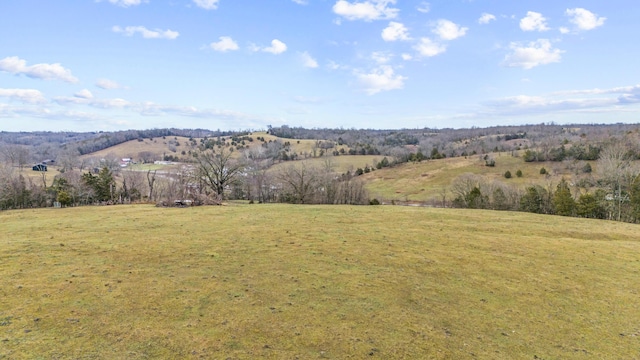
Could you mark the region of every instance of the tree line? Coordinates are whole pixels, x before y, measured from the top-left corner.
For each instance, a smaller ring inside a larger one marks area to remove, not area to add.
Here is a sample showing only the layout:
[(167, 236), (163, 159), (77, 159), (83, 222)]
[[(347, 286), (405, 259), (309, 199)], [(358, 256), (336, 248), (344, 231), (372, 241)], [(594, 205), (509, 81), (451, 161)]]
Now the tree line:
[[(557, 184), (531, 185), (523, 189), (506, 184), (501, 181), (489, 181), (483, 177), (469, 173), (461, 175), (452, 181), (450, 189), (454, 197), (452, 205), (456, 207), (467, 208), (520, 211), (535, 213), (622, 221), (635, 223), (640, 222), (640, 167), (632, 150), (633, 145), (622, 141), (614, 141), (601, 150), (596, 164), (597, 174), (581, 179), (561, 179)], [(540, 174), (547, 173), (543, 167)]]
[(51, 185), (47, 185), (48, 172), (40, 172), (38, 177), (25, 177), (14, 166), (0, 165), (0, 210), (59, 206), (63, 207), (101, 204), (154, 203), (167, 205), (180, 204), (217, 204), (225, 200), (241, 199), (259, 203), (280, 202), (303, 204), (369, 204), (369, 198), (362, 182), (354, 176), (336, 174), (330, 157), (321, 166), (302, 161), (281, 164), (279, 168), (273, 169), (274, 162), (273, 158), (252, 158), (249, 152), (234, 152), (231, 147), (222, 147), (194, 151), (191, 161), (174, 170), (135, 171), (104, 163), (100, 168), (88, 169), (73, 168), (55, 175)]

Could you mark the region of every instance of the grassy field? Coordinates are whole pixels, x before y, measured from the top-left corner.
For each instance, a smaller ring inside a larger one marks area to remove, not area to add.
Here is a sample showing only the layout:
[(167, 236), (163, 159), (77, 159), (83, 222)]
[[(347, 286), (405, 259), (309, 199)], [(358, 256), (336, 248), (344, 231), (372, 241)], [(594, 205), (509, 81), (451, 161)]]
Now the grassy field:
[(59, 174), (58, 168), (53, 166), (48, 166), (48, 171), (45, 172), (33, 171), (31, 166), (26, 166), (21, 169), (14, 167), (15, 173), (23, 176), (27, 182), (31, 182), (41, 186), (46, 183), (49, 187), (53, 182), (54, 177)]
[[(386, 168), (369, 173), (362, 176), (372, 197), (389, 200), (429, 201), (435, 199), (441, 200), (442, 188), (448, 188), (455, 178), (465, 173), (470, 173), (481, 175), (488, 181), (496, 180), (523, 188), (528, 185), (537, 184), (545, 186), (549, 183), (556, 184), (564, 177), (569, 180), (576, 176), (573, 168), (578, 167), (578, 163), (526, 162), (520, 157), (514, 157), (509, 154), (504, 153), (492, 155), (496, 162), (495, 167), (485, 166), (485, 161), (476, 156), (466, 158), (461, 157), (402, 164), (392, 168)], [(506, 171), (511, 171), (512, 179), (507, 179), (503, 176)], [(550, 175), (541, 175), (540, 170), (544, 166)], [(517, 170), (521, 170), (524, 175), (520, 178), (516, 177)], [(595, 162), (591, 162), (593, 171), (597, 171)], [(447, 199), (451, 200), (452, 193), (448, 193)]]
[[(186, 155), (181, 155), (182, 151), (188, 152), (197, 150), (197, 146), (194, 146), (190, 143), (189, 138), (181, 137), (167, 136), (166, 138), (158, 137), (152, 139), (146, 138), (141, 141), (133, 140), (120, 144), (92, 153), (82, 156), (86, 158), (90, 157), (101, 158), (99, 157), (131, 158), (135, 161), (139, 160), (141, 152), (148, 152), (155, 155), (157, 160), (161, 160), (165, 154), (170, 155), (174, 155), (184, 159)], [(281, 138), (262, 132), (254, 132), (247, 136), (253, 137), (254, 141), (244, 143), (251, 148), (259, 147), (264, 143), (257, 140), (258, 136), (264, 138), (266, 142), (272, 141), (289, 142), (292, 153), (300, 154), (301, 158), (303, 153), (313, 154), (313, 150), (316, 144), (316, 140), (302, 139), (301, 140)], [(176, 153), (170, 150), (170, 142), (176, 142), (181, 145), (175, 147)], [(226, 143), (231, 145), (231, 136), (224, 137)], [(336, 150), (343, 149), (348, 150), (348, 146), (336, 146)], [(200, 144), (200, 138), (195, 138), (197, 144)], [(319, 155), (319, 148), (317, 152)]]
[(277, 359), (363, 359), (470, 359), (636, 359), (640, 357), (640, 237), (637, 225), (521, 213), (380, 206), (376, 207), (264, 205), (231, 205), (180, 209), (145, 206), (91, 207), (0, 212), (0, 278), (0, 359), (144, 359), (148, 358)]
[[(171, 136), (166, 138), (158, 137), (152, 139), (146, 138), (142, 141), (134, 140), (128, 141), (99, 151), (84, 155), (83, 157), (92, 157), (96, 158), (107, 157), (124, 158), (129, 157), (135, 161), (139, 161), (139, 154), (146, 151), (156, 155), (158, 160), (162, 160), (163, 154), (174, 155), (181, 157), (185, 157), (180, 153), (183, 151), (195, 150), (195, 147), (190, 145), (189, 138), (183, 137), (175, 137)], [(169, 151), (169, 143), (176, 140), (181, 145), (176, 147), (176, 152)]]

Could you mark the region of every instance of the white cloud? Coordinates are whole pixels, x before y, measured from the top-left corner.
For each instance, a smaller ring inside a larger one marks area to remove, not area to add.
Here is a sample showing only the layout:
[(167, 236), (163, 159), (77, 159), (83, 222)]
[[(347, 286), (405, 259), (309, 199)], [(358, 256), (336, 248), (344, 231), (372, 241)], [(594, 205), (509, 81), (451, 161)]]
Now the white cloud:
[(426, 38), (421, 38), (419, 43), (414, 46), (413, 48), (418, 51), (421, 56), (432, 57), (440, 54), (446, 52), (446, 45), (440, 44), (435, 42), (430, 39), (425, 37)]
[(13, 100), (17, 100), (24, 103), (36, 104), (39, 103), (44, 103), (47, 101), (44, 96), (39, 90), (31, 89), (8, 89), (0, 88), (0, 97), (5, 97)]
[(345, 0), (338, 0), (332, 8), (334, 13), (343, 17), (349, 20), (362, 20), (366, 21), (390, 19), (396, 18), (400, 9), (387, 7), (396, 3), (396, 0), (369, 0), (360, 2), (356, 1), (352, 3)]
[(218, 42), (213, 42), (208, 46), (212, 49), (216, 51), (222, 52), (233, 51), (238, 50), (239, 48), (238, 44), (230, 37), (224, 36), (220, 36)]
[(252, 52), (257, 52), (261, 51), (261, 48), (255, 44), (254, 43), (250, 43), (248, 47), (248, 50)]
[(381, 51), (377, 52), (373, 52), (371, 55), (371, 59), (375, 61), (376, 63), (381, 64), (385, 64), (390, 62), (392, 58), (391, 54), (384, 52)]
[(55, 120), (76, 121), (84, 121), (89, 120), (93, 121), (102, 119), (99, 115), (88, 113), (72, 111), (53, 111), (49, 108), (41, 106), (34, 107), (33, 105), (23, 106), (12, 106), (0, 104), (0, 118), (5, 118), (14, 117), (19, 118), (23, 116), (51, 119)]
[(419, 12), (424, 13), (428, 13), (430, 10), (430, 4), (427, 2), (421, 2), (416, 9)]
[(478, 18), (478, 23), (481, 24), (487, 24), (491, 22), (496, 20), (496, 17), (492, 14), (487, 13), (483, 13), (479, 19)]
[(143, 26), (129, 26), (122, 28), (119, 26), (113, 26), (112, 31), (117, 33), (121, 33), (127, 36), (132, 36), (137, 33), (141, 34), (143, 38), (148, 39), (166, 39), (173, 40), (180, 36), (178, 32), (170, 30), (159, 30), (161, 29), (150, 30)]
[(393, 68), (387, 65), (382, 65), (375, 69), (370, 73), (362, 74), (364, 73), (356, 73), (359, 83), (363, 86), (364, 90), (368, 95), (372, 95), (384, 91), (394, 90), (403, 88), (404, 82), (407, 78), (403, 76), (395, 74)]
[(271, 41), (271, 47), (267, 47), (260, 49), (264, 52), (266, 52), (274, 54), (279, 54), (284, 53), (287, 49), (287, 48), (286, 44), (281, 41), (277, 39), (275, 39)]
[(128, 108), (132, 107), (132, 103), (126, 100), (120, 98), (106, 99), (87, 98), (73, 97), (56, 97), (52, 100), (60, 105), (85, 105), (96, 108), (101, 109), (121, 109)]
[[(144, 116), (154, 116), (175, 115), (189, 117), (208, 119), (235, 120), (248, 120), (257, 119), (257, 117), (242, 113), (228, 110), (210, 109), (200, 109), (193, 106), (177, 106), (158, 104), (150, 101), (138, 102), (131, 102), (127, 100), (119, 98), (107, 99), (86, 99), (75, 97), (57, 97), (52, 100), (60, 106), (87, 106), (98, 109), (105, 110), (126, 110), (138, 113)], [(36, 110), (45, 117), (50, 117), (51, 111), (46, 108)], [(67, 111), (64, 113), (73, 113), (73, 111)]]
[(217, 9), (219, 0), (193, 0), (193, 2), (199, 7), (208, 10), (213, 10)]
[(599, 17), (595, 14), (583, 8), (576, 8), (572, 9), (567, 9), (565, 14), (571, 18), (570, 22), (576, 25), (577, 29), (585, 31), (594, 29), (597, 27), (604, 25), (606, 18), (604, 17)]
[(557, 96), (576, 95), (589, 95), (612, 94), (635, 95), (640, 95), (640, 84), (632, 86), (617, 87), (608, 89), (599, 89), (577, 90), (556, 92), (551, 95)]
[(160, 116), (169, 114), (187, 117), (210, 119), (232, 120), (232, 121), (257, 119), (256, 117), (243, 113), (229, 110), (209, 109), (201, 109), (191, 106), (174, 106), (158, 104), (153, 102), (132, 103), (130, 108), (144, 116)]
[(522, 95), (507, 97), (486, 102), (483, 104), (490, 109), (490, 113), (494, 115), (502, 115), (511, 116), (516, 115), (539, 114), (559, 112), (577, 112), (592, 111), (599, 108), (611, 108), (618, 107), (622, 105), (632, 105), (638, 103), (640, 99), (632, 97), (634, 95), (624, 95), (617, 97), (573, 98), (560, 98), (556, 95), (537, 96)]
[(329, 61), (328, 61), (327, 65), (326, 65), (329, 70), (348, 70), (349, 68), (349, 66), (337, 63), (335, 61), (331, 60)]
[(124, 88), (124, 87), (117, 83), (117, 82), (107, 79), (98, 79), (95, 84), (97, 87), (108, 90)]
[(148, 2), (147, 0), (108, 0), (109, 3), (119, 6), (124, 7), (135, 6)]
[(561, 34), (566, 34), (570, 33), (570, 30), (568, 28), (564, 27), (560, 27), (559, 30)]
[(558, 62), (560, 63), (562, 50), (554, 49), (551, 43), (548, 39), (538, 39), (537, 41), (531, 42), (525, 45), (516, 42), (509, 44), (512, 52), (505, 57), (503, 64), (509, 67), (521, 67), (525, 69), (530, 69), (537, 66)]
[(291, 0), (295, 3), (301, 5), (307, 5), (308, 3), (308, 1), (306, 0)]
[(412, 60), (413, 58), (413, 56), (412, 55), (407, 53), (402, 53), (404, 54), (401, 54), (402, 59), (406, 61)]
[(310, 68), (316, 68), (319, 66), (317, 61), (307, 52), (306, 51), (302, 53), (301, 52), (300, 57), (303, 63), (303, 66)]
[(16, 56), (12, 57), (8, 57), (0, 60), (0, 71), (3, 71), (18, 75), (22, 74), (28, 77), (46, 80), (59, 80), (71, 83), (77, 83), (78, 79), (72, 75), (70, 70), (66, 69), (58, 63), (50, 64), (43, 63), (27, 66), (26, 61)]
[(94, 97), (92, 93), (87, 89), (83, 89), (73, 95), (76, 97), (84, 99), (91, 99)]
[(531, 11), (528, 11), (526, 16), (520, 20), (520, 28), (524, 31), (546, 31), (550, 29), (545, 22), (548, 20), (539, 13)]
[(382, 39), (386, 41), (411, 40), (408, 33), (408, 29), (401, 23), (392, 21), (381, 33)]
[(453, 40), (457, 38), (461, 37), (465, 35), (468, 28), (460, 26), (448, 20), (441, 19), (436, 22), (434, 29), (432, 29), (432, 32), (438, 35), (441, 39), (446, 40)]

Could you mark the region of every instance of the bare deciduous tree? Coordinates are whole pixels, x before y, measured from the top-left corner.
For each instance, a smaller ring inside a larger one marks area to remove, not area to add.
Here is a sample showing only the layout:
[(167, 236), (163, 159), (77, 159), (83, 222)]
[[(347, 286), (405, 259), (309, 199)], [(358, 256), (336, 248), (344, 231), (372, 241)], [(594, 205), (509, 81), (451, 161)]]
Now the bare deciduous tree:
[(285, 184), (287, 194), (289, 194), (291, 202), (304, 204), (311, 202), (313, 197), (317, 180), (317, 171), (308, 165), (306, 161), (302, 161), (302, 162), (284, 167), (280, 172), (278, 178)]
[(153, 201), (153, 197), (154, 193), (153, 194), (154, 189), (154, 185), (156, 180), (156, 175), (157, 171), (155, 169), (152, 174), (151, 170), (148, 170), (146, 177), (147, 177), (148, 187), (148, 199), (149, 201)]
[(217, 151), (212, 149), (200, 152), (195, 156), (196, 162), (196, 176), (203, 181), (203, 183), (222, 199), (226, 187), (234, 183), (244, 167), (242, 163), (232, 157), (232, 152), (223, 147)]
[(618, 141), (611, 144), (603, 149), (597, 162), (597, 172), (607, 185), (609, 193), (608, 198), (614, 205), (611, 210), (616, 220), (620, 221), (622, 217), (622, 206), (628, 199), (627, 193), (631, 187), (633, 182), (640, 172), (640, 169), (633, 163), (629, 153), (629, 148), (625, 143)]
[(475, 174), (469, 173), (464, 173), (453, 180), (451, 184), (450, 189), (451, 193), (453, 193), (454, 197), (460, 201), (463, 201), (465, 206), (469, 206), (466, 202), (471, 192), (475, 188), (481, 189), (484, 185), (484, 179), (480, 176)]

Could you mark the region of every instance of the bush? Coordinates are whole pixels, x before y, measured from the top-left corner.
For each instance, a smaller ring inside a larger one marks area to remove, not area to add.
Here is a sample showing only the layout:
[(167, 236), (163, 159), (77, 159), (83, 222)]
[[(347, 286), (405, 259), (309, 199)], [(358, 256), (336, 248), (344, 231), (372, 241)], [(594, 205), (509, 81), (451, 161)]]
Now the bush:
[(592, 172), (592, 168), (590, 164), (589, 163), (585, 163), (587, 164), (582, 168), (582, 172), (585, 173), (590, 173)]
[(380, 205), (380, 202), (375, 198), (371, 200), (370, 200), (369, 204), (372, 205)]
[(513, 176), (512, 175), (510, 171), (506, 171), (504, 174), (504, 177), (508, 179), (509, 179)]
[(540, 170), (540, 174), (543, 175), (547, 174), (547, 171), (543, 166)]
[(517, 170), (516, 175), (518, 177), (522, 177), (523, 175), (522, 171), (521, 170)]

